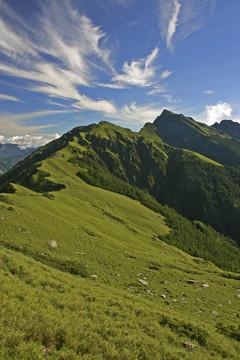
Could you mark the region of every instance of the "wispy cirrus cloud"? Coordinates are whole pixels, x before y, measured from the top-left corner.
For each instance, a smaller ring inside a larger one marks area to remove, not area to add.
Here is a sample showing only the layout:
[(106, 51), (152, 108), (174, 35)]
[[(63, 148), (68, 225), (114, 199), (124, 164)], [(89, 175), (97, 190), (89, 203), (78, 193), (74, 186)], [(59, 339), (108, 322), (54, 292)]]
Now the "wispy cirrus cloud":
[(13, 135), (11, 134), (22, 135), (32, 133), (40, 130), (41, 129), (51, 128), (52, 127), (57, 126), (57, 124), (35, 125), (25, 125), (26, 121), (32, 121), (37, 118), (59, 114), (59, 115), (65, 113), (73, 112), (75, 110), (43, 110), (41, 111), (33, 112), (29, 113), (15, 114), (0, 114), (0, 133), (6, 135)]
[[(157, 46), (145, 57), (127, 62), (123, 62), (122, 71), (116, 71), (111, 60), (111, 51), (107, 45), (107, 36), (100, 26), (95, 25), (86, 15), (80, 13), (73, 7), (74, 1), (54, 0), (50, 1), (42, 0), (36, 3), (40, 10), (30, 18), (25, 18), (15, 12), (11, 6), (11, 2), (0, 0), (0, 33), (4, 35), (0, 39), (0, 50), (4, 56), (0, 56), (0, 72), (6, 76), (18, 79), (18, 84), (27, 91), (41, 94), (46, 96), (43, 103), (66, 109), (60, 110), (46, 110), (39, 112), (10, 115), (0, 115), (0, 131), (6, 135), (14, 133), (20, 137), (25, 133), (31, 133), (55, 125), (25, 125), (28, 119), (59, 114), (69, 111), (81, 111), (88, 110), (102, 113), (106, 117), (135, 123), (145, 121), (151, 121), (162, 110), (157, 104), (142, 105), (138, 106), (134, 103), (118, 107), (112, 100), (107, 99), (91, 98), (87, 89), (98, 87), (102, 87), (114, 89), (122, 89), (136, 87), (143, 88), (148, 87), (157, 94), (165, 90), (162, 81), (170, 76), (172, 72), (167, 69), (160, 74), (155, 63), (159, 55), (159, 50)], [(132, 1), (119, 0), (120, 5), (127, 7)], [(103, 72), (107, 76), (102, 76)]]
[(211, 95), (215, 92), (212, 90), (206, 90), (202, 92), (209, 95)]
[(172, 48), (172, 38), (176, 31), (176, 29), (178, 25), (178, 19), (181, 7), (181, 4), (177, 1), (179, 0), (175, 0), (173, 1), (174, 9), (169, 21), (166, 36), (166, 43), (168, 48)]
[(146, 58), (139, 59), (133, 61), (129, 64), (125, 62), (122, 69), (123, 73), (122, 74), (118, 74), (112, 77), (112, 81), (118, 85), (127, 85), (125, 86), (132, 85), (142, 87), (150, 86), (152, 84), (156, 69), (153, 63), (156, 60), (159, 50), (157, 46)]
[(166, 46), (171, 50), (179, 43), (188, 36), (195, 31), (199, 30), (204, 24), (207, 18), (213, 14), (215, 8), (216, 0), (159, 0), (159, 26), (162, 38), (166, 42)]
[(162, 85), (156, 84), (158, 85), (154, 85), (152, 90), (148, 91), (147, 94), (148, 95), (153, 95), (165, 93), (167, 91), (167, 87), (166, 84), (160, 84)]
[[(81, 87), (88, 87), (93, 86), (94, 74), (96, 71), (107, 69), (112, 73), (114, 72), (110, 59), (110, 50), (104, 45), (102, 41), (106, 34), (99, 27), (94, 25), (91, 20), (84, 15), (80, 15), (70, 4), (62, 0), (49, 2), (45, 1), (41, 3), (41, 13), (35, 20), (39, 32), (35, 32), (34, 26), (26, 28), (22, 25), (23, 21), (6, 3), (0, 0), (0, 8), (3, 12), (0, 18), (0, 50), (6, 56), (7, 61), (2, 60), (0, 63), (0, 71), (6, 75), (23, 79), (29, 81), (28, 90), (41, 93), (51, 97), (75, 100), (84, 108), (89, 104), (96, 109), (102, 110), (103, 102), (92, 99), (86, 102), (86, 97), (81, 90)], [(5, 20), (11, 18), (11, 24), (16, 24), (10, 27)]]
[(170, 76), (172, 76), (170, 75), (174, 72), (172, 71), (166, 70), (161, 73), (161, 78), (164, 79), (168, 78)]
[(22, 102), (21, 100), (14, 96), (12, 96), (4, 94), (0, 94), (0, 100), (4, 100), (18, 102)]
[[(119, 108), (116, 114), (114, 114), (114, 119), (117, 119), (117, 122), (121, 124), (126, 124), (126, 122), (137, 130), (143, 124), (147, 122), (152, 122), (157, 118), (155, 117), (159, 116), (163, 109), (163, 107), (159, 105), (154, 104), (142, 105), (138, 105), (134, 102), (130, 103), (132, 104), (126, 105), (125, 105)], [(109, 114), (105, 114), (107, 118), (108, 117), (111, 118), (113, 117)]]

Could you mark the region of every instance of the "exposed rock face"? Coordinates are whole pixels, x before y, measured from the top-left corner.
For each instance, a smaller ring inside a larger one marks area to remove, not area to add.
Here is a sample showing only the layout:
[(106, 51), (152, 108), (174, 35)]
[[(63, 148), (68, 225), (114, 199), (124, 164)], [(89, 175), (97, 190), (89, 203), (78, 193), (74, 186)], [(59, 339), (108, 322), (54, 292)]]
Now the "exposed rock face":
[(49, 242), (48, 240), (48, 245), (53, 248), (56, 248), (57, 246), (57, 244), (55, 240), (50, 240)]

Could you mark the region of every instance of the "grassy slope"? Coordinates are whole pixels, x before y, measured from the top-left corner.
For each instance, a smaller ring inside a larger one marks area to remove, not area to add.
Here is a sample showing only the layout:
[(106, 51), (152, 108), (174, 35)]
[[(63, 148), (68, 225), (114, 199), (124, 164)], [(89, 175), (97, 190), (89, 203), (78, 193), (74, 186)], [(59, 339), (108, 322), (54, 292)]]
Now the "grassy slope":
[[(158, 240), (158, 236), (167, 234), (169, 230), (162, 217), (133, 200), (86, 184), (75, 175), (76, 165), (65, 162), (64, 158), (54, 158), (44, 161), (42, 170), (51, 173), (50, 179), (58, 182), (65, 181), (66, 189), (52, 193), (54, 200), (15, 184), (16, 194), (2, 194), (0, 203), (1, 251), (1, 279), (4, 290), (1, 294), (1, 357), (5, 359), (42, 359), (46, 354), (53, 359), (98, 359), (220, 359), (224, 358), (237, 359), (239, 348), (236, 341), (219, 334), (216, 327), (217, 323), (222, 322), (227, 326), (237, 327), (239, 314), (238, 281), (226, 278), (228, 274), (208, 262), (190, 256), (181, 251)], [(77, 266), (83, 261), (85, 279), (52, 268), (71, 264)], [(181, 340), (200, 346), (190, 351), (181, 346)], [(57, 249), (49, 249), (47, 242), (51, 239), (57, 240)], [(190, 277), (198, 281), (194, 285), (185, 283)], [(205, 281), (210, 285), (207, 289), (202, 286)], [(148, 285), (141, 284), (140, 279), (147, 281)], [(217, 311), (217, 316), (212, 316), (211, 311)], [(89, 275), (98, 274), (95, 280)]]

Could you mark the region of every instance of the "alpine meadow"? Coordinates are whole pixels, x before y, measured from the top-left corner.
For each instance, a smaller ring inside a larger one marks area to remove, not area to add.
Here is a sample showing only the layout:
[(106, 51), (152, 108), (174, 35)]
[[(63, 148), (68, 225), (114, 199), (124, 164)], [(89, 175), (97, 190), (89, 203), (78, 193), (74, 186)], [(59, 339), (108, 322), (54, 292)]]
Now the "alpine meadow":
[(239, 21), (240, 1), (201, 0), (0, 0), (0, 360), (240, 360), (240, 67)]
[[(94, 359), (237, 359), (239, 352), (239, 306), (240, 254), (237, 227), (239, 208), (239, 169), (220, 164), (226, 148), (231, 149), (234, 158), (238, 156), (238, 140), (213, 128), (203, 127), (192, 120), (166, 111), (152, 124), (146, 124), (139, 133), (105, 122), (76, 128), (31, 154), (1, 177), (1, 281), (3, 285), (1, 315), (1, 358), (6, 359)], [(204, 154), (166, 144), (160, 136), (159, 127), (166, 117), (173, 118), (186, 133), (190, 133), (189, 146), (199, 132), (210, 146), (204, 146)], [(206, 157), (213, 138), (218, 139), (218, 160)], [(57, 246), (49, 246), (51, 239)], [(223, 208), (222, 201), (229, 205)]]

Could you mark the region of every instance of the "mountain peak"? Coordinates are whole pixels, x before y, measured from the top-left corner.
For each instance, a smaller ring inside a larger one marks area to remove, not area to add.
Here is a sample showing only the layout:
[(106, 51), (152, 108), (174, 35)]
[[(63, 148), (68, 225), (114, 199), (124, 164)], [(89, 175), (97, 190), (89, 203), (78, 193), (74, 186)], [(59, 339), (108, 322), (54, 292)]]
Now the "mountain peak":
[(174, 115), (178, 115), (166, 109), (165, 108), (159, 116), (158, 116), (154, 122), (158, 120), (159, 119), (172, 116)]
[(240, 124), (231, 120), (223, 120), (219, 123), (217, 123), (217, 122), (212, 125), (212, 127), (225, 133), (226, 134), (230, 135), (230, 136), (239, 140), (240, 140)]

